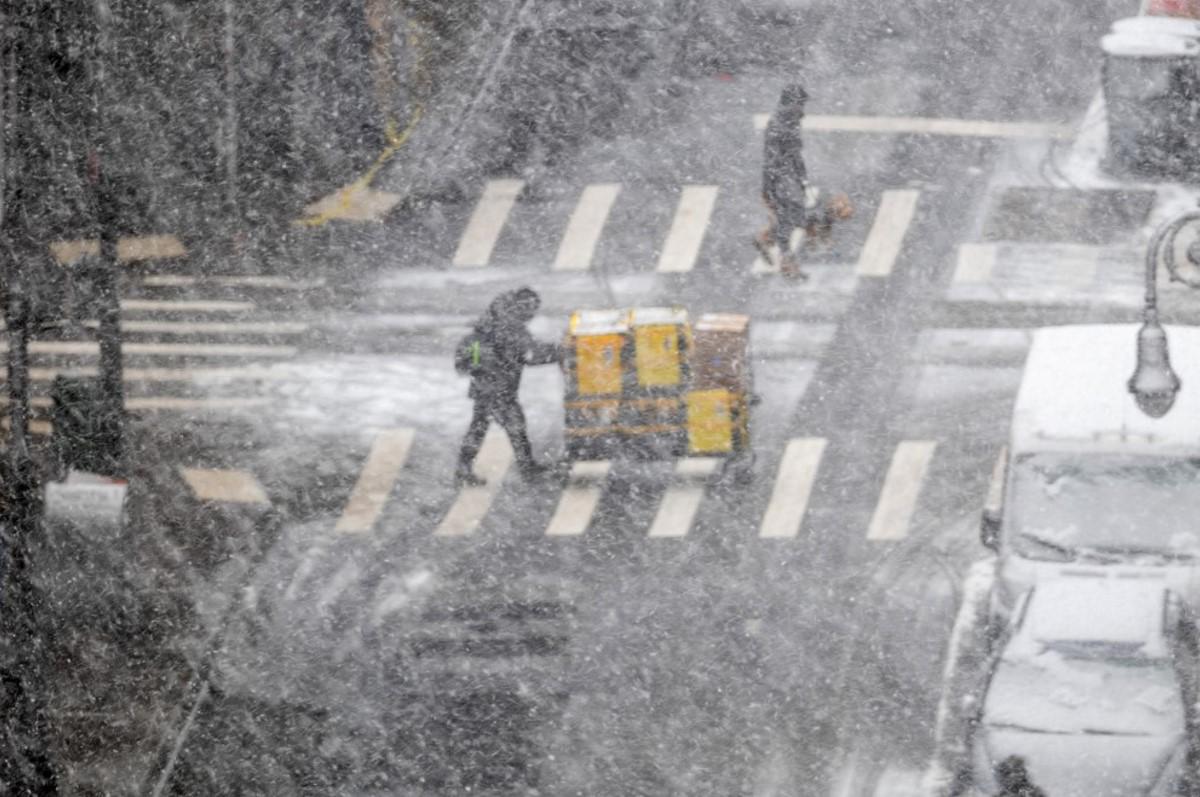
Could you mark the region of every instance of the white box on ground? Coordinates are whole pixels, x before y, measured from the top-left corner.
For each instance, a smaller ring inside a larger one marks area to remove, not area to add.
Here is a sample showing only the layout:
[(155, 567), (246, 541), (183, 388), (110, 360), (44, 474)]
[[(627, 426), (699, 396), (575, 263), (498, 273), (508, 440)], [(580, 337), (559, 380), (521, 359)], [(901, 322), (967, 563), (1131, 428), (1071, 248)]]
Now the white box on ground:
[(45, 517), (47, 521), (70, 522), (86, 532), (112, 533), (119, 532), (123, 525), (125, 503), (128, 487), (127, 481), (71, 469), (64, 480), (48, 482), (45, 486)]

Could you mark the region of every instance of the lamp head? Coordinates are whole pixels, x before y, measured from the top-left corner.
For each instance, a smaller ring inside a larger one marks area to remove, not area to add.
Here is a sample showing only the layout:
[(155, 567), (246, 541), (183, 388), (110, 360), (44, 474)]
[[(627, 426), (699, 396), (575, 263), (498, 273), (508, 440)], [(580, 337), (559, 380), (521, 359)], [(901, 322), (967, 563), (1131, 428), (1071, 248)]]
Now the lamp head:
[(1171, 409), (1182, 382), (1172, 369), (1169, 360), (1168, 343), (1165, 331), (1153, 315), (1149, 315), (1138, 333), (1136, 370), (1127, 385), (1142, 412), (1153, 418), (1162, 417)]

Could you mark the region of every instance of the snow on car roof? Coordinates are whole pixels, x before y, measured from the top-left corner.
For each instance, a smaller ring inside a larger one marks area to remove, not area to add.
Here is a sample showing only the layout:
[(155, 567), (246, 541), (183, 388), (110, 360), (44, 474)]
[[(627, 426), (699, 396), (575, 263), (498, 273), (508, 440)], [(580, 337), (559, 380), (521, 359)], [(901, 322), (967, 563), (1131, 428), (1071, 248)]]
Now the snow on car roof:
[(1163, 635), (1165, 589), (1161, 584), (1132, 579), (1085, 577), (1075, 578), (1065, 577), (1040, 584), (1035, 588), (1026, 612), (1020, 635), (1045, 645), (1057, 643), (1110, 643), (1123, 646), (1141, 646), (1140, 655), (1150, 657), (1166, 656), (1167, 650)]
[(1171, 362), (1183, 384), (1172, 410), (1157, 420), (1142, 413), (1126, 385), (1136, 365), (1136, 338), (1139, 324), (1085, 325), (1041, 328), (1034, 333), (1014, 411), (1012, 430), (1013, 451), (1076, 450), (1082, 447), (1137, 453), (1200, 451), (1200, 327), (1167, 326)]
[(1147, 34), (1170, 35), (1186, 37), (1200, 38), (1200, 20), (1182, 17), (1152, 16), (1141, 15), (1118, 20), (1112, 24), (1111, 31), (1115, 34), (1143, 35)]
[(1104, 36), (1101, 40), (1101, 47), (1108, 55), (1131, 58), (1195, 57), (1200, 51), (1200, 43), (1193, 39), (1169, 34), (1142, 33), (1136, 34), (1115, 33)]
[(1138, 16), (1119, 20), (1112, 25), (1112, 33), (1102, 38), (1101, 46), (1107, 54), (1124, 57), (1166, 57), (1193, 56), (1200, 52), (1200, 22), (1190, 19), (1167, 17)]

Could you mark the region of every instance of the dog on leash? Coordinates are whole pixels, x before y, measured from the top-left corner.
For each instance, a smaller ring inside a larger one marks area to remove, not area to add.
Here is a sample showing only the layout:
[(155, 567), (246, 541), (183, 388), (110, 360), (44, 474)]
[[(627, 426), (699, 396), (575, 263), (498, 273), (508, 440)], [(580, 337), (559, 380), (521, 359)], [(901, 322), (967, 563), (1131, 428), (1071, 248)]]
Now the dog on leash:
[(768, 211), (768, 224), (752, 241), (765, 262), (776, 264), (785, 276), (807, 279), (807, 275), (801, 268), (795, 251), (780, 252), (773, 242), (782, 222), (792, 228), (791, 238), (793, 246), (797, 246), (797, 235), (803, 230), (803, 247), (815, 246), (821, 249), (829, 249), (835, 223), (851, 218), (854, 214), (854, 206), (845, 192), (835, 192), (822, 200), (819, 188), (809, 185), (806, 190), (802, 217), (798, 213), (789, 221), (781, 218), (779, 211), (765, 195), (763, 199)]
[(835, 192), (822, 202), (818, 200), (813, 207), (806, 212), (804, 228), (806, 242), (823, 246), (829, 246), (835, 222), (847, 220), (854, 216), (855, 210), (847, 194), (843, 192)]

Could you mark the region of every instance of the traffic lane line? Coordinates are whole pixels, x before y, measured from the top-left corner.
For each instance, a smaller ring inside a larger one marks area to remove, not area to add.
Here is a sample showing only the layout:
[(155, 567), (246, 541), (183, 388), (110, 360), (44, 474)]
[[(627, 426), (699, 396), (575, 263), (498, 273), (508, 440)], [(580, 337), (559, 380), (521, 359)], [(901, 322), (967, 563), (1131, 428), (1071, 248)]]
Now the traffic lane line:
[(870, 231), (861, 253), (856, 269), (859, 276), (870, 277), (885, 277), (889, 275), (903, 243), (904, 238), (913, 218), (920, 192), (916, 190), (906, 189), (885, 191)]
[(908, 534), (909, 528), (925, 476), (936, 446), (936, 441), (903, 441), (896, 448), (868, 529), (867, 539), (874, 541), (888, 541), (904, 539)]
[(759, 536), (763, 538), (790, 539), (798, 535), (827, 442), (825, 438), (797, 438), (788, 442), (778, 472), (771, 497), (761, 523)]
[[(1049, 123), (1027, 122), (1002, 122), (945, 118), (838, 115), (806, 115), (801, 123), (804, 132), (849, 132), (891, 134), (919, 134), (955, 137), (1026, 138), (1069, 140), (1073, 135), (1072, 126)], [(753, 125), (757, 131), (765, 130), (770, 115), (766, 113), (754, 114)]]
[(343, 533), (355, 533), (371, 531), (383, 509), (402, 468), (408, 458), (415, 432), (411, 427), (381, 431), (373, 441), (370, 451), (347, 504), (335, 527), (335, 531)]
[[(122, 342), (122, 350), (127, 355), (147, 355), (233, 357), (254, 356), (287, 358), (295, 356), (297, 348), (289, 346), (258, 344), (218, 344)], [(29, 353), (34, 354), (59, 355), (99, 355), (99, 343), (87, 341), (34, 341), (29, 344)], [(9, 345), (7, 341), (0, 341), (0, 352), (7, 352)]]
[(524, 187), (524, 181), (513, 179), (488, 181), (464, 232), (452, 262), (455, 267), (470, 268), (486, 266), (509, 215)]
[(662, 273), (684, 273), (692, 270), (700, 253), (719, 190), (718, 186), (708, 185), (686, 185), (682, 190), (672, 223), (660, 254), (656, 270)]
[(603, 485), (610, 470), (610, 461), (579, 461), (573, 463), (566, 487), (561, 496), (555, 512), (546, 530), (546, 536), (581, 536), (588, 528), (601, 498)]
[(261, 505), (268, 505), (269, 501), (265, 492), (258, 480), (250, 473), (244, 470), (224, 469), (180, 468), (181, 475), (197, 498), (204, 501)]
[(620, 184), (593, 184), (585, 188), (575, 209), (570, 218), (552, 268), (558, 271), (570, 270), (581, 271), (590, 267), (594, 252), (612, 207), (621, 189)]
[(475, 463), (475, 472), (487, 481), (486, 485), (461, 488), (455, 501), (435, 532), (435, 536), (448, 537), (468, 536), (474, 533), (489, 509), (512, 462), (512, 450), (503, 432), (494, 423), (487, 434)]
[(696, 516), (705, 492), (705, 484), (695, 482), (705, 480), (715, 472), (720, 462), (717, 458), (683, 458), (676, 464), (675, 477), (686, 483), (672, 485), (666, 490), (648, 534), (651, 538), (681, 538), (686, 536)]

